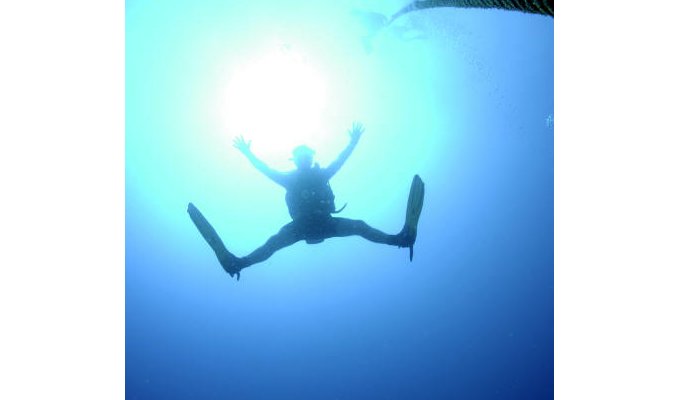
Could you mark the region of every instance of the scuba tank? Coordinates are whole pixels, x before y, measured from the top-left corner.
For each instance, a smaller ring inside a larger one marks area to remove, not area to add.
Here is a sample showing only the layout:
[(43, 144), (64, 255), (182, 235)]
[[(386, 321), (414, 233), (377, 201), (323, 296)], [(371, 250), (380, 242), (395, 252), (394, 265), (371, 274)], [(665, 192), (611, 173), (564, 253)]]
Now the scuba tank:
[(321, 217), (340, 212), (345, 208), (346, 204), (337, 211), (334, 202), (335, 196), (323, 171), (318, 164), (308, 170), (298, 172), (297, 176), (293, 180), (291, 186), (287, 188), (286, 197), (286, 202), (291, 218), (294, 220), (304, 217)]

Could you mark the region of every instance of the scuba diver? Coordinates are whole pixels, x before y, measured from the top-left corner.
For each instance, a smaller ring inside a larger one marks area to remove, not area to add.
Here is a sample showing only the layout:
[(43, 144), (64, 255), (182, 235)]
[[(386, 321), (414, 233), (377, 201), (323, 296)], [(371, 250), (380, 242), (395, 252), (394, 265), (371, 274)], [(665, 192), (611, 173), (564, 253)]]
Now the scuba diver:
[(389, 35), (397, 40), (404, 41), (421, 40), (426, 38), (425, 34), (422, 30), (415, 27), (413, 22), (406, 24), (398, 25), (390, 25), (392, 20), (382, 14), (372, 11), (357, 9), (352, 9), (350, 15), (356, 24), (363, 48), (366, 54), (371, 54), (374, 47), (373, 43), (382, 32), (389, 27)]
[(273, 181), (286, 189), (285, 199), (292, 221), (284, 226), (263, 245), (244, 257), (237, 257), (228, 251), (214, 229), (200, 212), (191, 202), (188, 206), (188, 213), (201, 234), (214, 251), (221, 265), (230, 276), (240, 278), (240, 270), (268, 259), (274, 252), (302, 240), (310, 244), (320, 243), (329, 238), (358, 235), (370, 241), (394, 246), (410, 248), (410, 259), (412, 260), (418, 220), (422, 209), (424, 192), (424, 184), (418, 175), (414, 175), (408, 202), (404, 227), (398, 234), (393, 235), (387, 234), (370, 226), (364, 221), (331, 216), (343, 209), (336, 210), (333, 192), (328, 182), (339, 170), (355, 148), (364, 130), (361, 124), (355, 122), (349, 132), (350, 142), (334, 162), (324, 168), (313, 162), (314, 152), (311, 148), (303, 145), (294, 148), (292, 160), (297, 168), (289, 172), (282, 172), (272, 169), (254, 155), (250, 148), (251, 141), (246, 142), (243, 136), (235, 137), (233, 144), (250, 162), (253, 166)]

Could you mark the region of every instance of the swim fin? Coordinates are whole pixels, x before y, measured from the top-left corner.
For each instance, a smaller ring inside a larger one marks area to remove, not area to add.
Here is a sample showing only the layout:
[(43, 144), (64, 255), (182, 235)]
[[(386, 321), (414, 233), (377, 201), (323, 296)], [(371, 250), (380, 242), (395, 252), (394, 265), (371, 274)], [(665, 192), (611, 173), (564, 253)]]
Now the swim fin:
[(410, 251), (410, 262), (413, 258), (413, 246), (415, 242), (417, 234), (417, 227), (422, 209), (424, 200), (424, 184), (419, 175), (415, 175), (413, 179), (409, 195), (406, 212), (405, 223), (401, 233), (402, 237), (403, 236)]
[(191, 203), (189, 203), (187, 211), (191, 219), (203, 237), (215, 253), (220, 263), (226, 272), (232, 277), (236, 274), (237, 280), (240, 280), (240, 268), (238, 268), (238, 258), (227, 250), (221, 239), (215, 230), (198, 209)]

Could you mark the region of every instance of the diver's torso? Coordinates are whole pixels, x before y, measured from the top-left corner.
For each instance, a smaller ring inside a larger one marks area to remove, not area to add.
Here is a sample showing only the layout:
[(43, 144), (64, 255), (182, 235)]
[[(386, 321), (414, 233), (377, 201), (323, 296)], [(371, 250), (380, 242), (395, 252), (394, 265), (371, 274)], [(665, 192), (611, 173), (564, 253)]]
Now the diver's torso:
[(312, 218), (319, 219), (330, 217), (331, 213), (335, 210), (334, 195), (328, 181), (327, 172), (323, 169), (316, 166), (305, 170), (297, 170), (291, 173), (288, 185), (286, 187), (286, 202), (290, 215), (293, 220)]

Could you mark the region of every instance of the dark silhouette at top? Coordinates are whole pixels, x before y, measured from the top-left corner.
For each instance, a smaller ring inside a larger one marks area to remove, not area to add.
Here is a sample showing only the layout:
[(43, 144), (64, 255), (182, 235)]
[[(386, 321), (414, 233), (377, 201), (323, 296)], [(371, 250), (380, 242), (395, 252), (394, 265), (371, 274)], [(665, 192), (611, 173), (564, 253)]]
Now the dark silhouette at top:
[(516, 1), (510, 0), (415, 0), (402, 8), (391, 16), (387, 24), (389, 24), (401, 16), (407, 13), (424, 9), (444, 7), (498, 9), (512, 11), (518, 11), (526, 13), (543, 15), (554, 18), (554, 0), (548, 0)]

